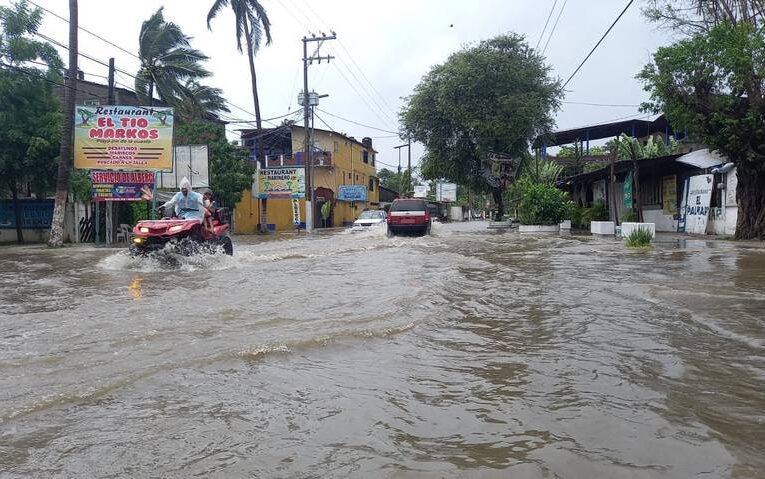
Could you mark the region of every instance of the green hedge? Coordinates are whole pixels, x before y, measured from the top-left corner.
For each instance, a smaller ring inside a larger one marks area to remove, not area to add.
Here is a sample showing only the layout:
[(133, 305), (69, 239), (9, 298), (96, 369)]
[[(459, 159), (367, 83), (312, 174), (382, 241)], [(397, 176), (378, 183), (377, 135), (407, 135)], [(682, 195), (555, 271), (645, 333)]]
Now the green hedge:
[(550, 185), (530, 183), (524, 183), (521, 187), (521, 198), (518, 209), (520, 224), (529, 225), (555, 225), (566, 219), (570, 218), (574, 210), (574, 203), (569, 200), (566, 193)]

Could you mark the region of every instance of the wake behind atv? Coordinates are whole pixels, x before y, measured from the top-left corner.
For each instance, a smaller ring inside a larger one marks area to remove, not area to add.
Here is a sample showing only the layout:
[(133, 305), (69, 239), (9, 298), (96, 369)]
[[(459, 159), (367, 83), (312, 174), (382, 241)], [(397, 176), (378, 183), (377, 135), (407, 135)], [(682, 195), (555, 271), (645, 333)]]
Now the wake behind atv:
[(233, 245), (229, 234), (229, 226), (225, 220), (225, 208), (219, 208), (212, 217), (207, 217), (201, 225), (198, 220), (188, 220), (180, 218), (163, 218), (159, 220), (149, 220), (139, 221), (133, 228), (133, 239), (129, 250), (131, 255), (136, 256), (148, 254), (169, 248), (179, 254), (186, 256), (203, 253), (214, 253), (221, 249), (228, 255), (233, 255)]

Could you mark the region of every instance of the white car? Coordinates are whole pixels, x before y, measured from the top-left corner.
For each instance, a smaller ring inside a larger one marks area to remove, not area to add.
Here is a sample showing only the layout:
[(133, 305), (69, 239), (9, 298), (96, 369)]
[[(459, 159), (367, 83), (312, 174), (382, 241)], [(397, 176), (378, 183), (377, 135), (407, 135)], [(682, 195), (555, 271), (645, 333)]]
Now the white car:
[(386, 215), (384, 211), (380, 210), (367, 210), (362, 212), (358, 219), (352, 224), (352, 231), (365, 231), (371, 227), (378, 226), (386, 223)]

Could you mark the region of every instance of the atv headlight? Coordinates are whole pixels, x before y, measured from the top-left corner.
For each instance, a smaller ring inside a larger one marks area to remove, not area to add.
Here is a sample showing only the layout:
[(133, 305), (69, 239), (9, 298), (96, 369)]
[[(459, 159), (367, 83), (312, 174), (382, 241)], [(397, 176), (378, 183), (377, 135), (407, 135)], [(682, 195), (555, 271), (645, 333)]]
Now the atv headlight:
[(149, 233), (149, 228), (147, 227), (141, 227), (139, 231), (142, 233)]
[(133, 242), (136, 244), (140, 244), (144, 242), (144, 238), (135, 237), (134, 239), (133, 237)]

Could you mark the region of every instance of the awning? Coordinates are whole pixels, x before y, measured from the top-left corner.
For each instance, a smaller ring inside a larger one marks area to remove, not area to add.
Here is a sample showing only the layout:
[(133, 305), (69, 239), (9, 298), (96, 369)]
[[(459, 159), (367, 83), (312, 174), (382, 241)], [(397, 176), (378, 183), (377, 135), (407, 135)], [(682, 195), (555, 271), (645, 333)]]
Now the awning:
[(703, 169), (711, 168), (727, 162), (727, 159), (723, 156), (716, 152), (712, 152), (708, 149), (702, 149), (684, 155), (676, 159), (676, 161)]

